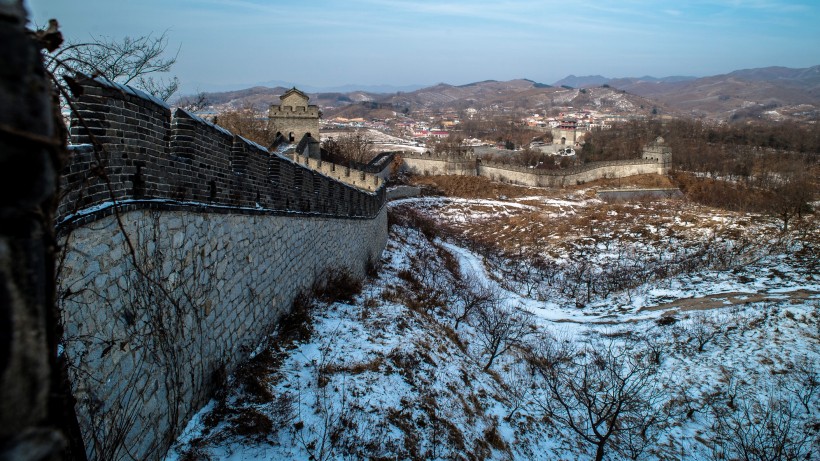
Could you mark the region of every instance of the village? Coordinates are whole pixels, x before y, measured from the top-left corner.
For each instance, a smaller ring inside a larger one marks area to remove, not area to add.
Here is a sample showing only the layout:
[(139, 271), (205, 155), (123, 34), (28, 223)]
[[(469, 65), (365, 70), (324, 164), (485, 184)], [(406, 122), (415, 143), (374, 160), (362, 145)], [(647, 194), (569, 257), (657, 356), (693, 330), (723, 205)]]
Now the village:
[[(489, 153), (495, 151), (523, 149), (525, 146), (551, 155), (571, 156), (575, 154), (575, 149), (581, 147), (584, 133), (597, 129), (611, 129), (615, 124), (635, 118), (640, 120), (641, 116), (630, 117), (618, 114), (611, 114), (591, 109), (578, 109), (568, 106), (556, 115), (549, 115), (545, 111), (515, 118), (514, 122), (517, 126), (526, 128), (534, 132), (533, 140), (527, 145), (514, 146), (510, 149), (509, 144), (488, 139), (481, 139), (463, 136), (463, 121), (490, 120), (498, 115), (498, 109), (482, 110), (468, 108), (461, 112), (449, 111), (420, 111), (407, 115), (396, 112), (396, 118), (375, 119), (335, 117), (321, 120), (322, 132), (334, 133), (354, 130), (374, 130), (400, 139), (381, 139), (375, 134), (374, 144), (425, 147), (432, 141), (448, 138), (452, 135), (460, 137), (462, 145), (475, 148), (477, 152)], [(334, 109), (330, 107), (322, 110)]]

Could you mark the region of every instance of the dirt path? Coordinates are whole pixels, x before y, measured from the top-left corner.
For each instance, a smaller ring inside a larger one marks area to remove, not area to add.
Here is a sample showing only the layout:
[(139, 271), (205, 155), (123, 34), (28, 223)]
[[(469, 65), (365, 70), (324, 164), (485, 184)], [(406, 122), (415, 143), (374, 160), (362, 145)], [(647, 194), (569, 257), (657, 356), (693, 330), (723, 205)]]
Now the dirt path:
[(781, 301), (785, 299), (796, 301), (801, 301), (817, 297), (820, 293), (816, 291), (801, 289), (788, 292), (764, 293), (754, 293), (732, 292), (709, 295), (697, 298), (689, 298), (681, 299), (668, 303), (652, 306), (643, 307), (637, 312), (648, 311), (667, 311), (671, 310), (682, 311), (704, 310), (769, 301)]

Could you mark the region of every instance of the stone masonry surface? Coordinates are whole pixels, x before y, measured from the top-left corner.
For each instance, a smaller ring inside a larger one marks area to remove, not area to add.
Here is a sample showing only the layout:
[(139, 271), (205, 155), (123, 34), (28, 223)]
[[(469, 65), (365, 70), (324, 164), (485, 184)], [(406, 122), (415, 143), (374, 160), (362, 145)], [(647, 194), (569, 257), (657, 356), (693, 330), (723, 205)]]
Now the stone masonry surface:
[[(372, 220), (347, 220), (315, 217), (224, 215), (181, 212), (133, 211), (123, 214), (124, 234), (113, 215), (75, 229), (64, 242), (68, 250), (60, 280), (65, 326), (65, 353), (70, 362), (79, 419), (90, 459), (127, 459), (124, 451), (112, 452), (113, 439), (122, 434), (124, 446), (139, 459), (158, 459), (194, 412), (206, 402), (212, 389), (211, 376), (246, 358), (275, 321), (290, 308), (297, 293), (308, 288), (327, 270), (343, 268), (362, 278), (368, 261), (377, 261), (387, 241), (386, 207)], [(127, 234), (136, 248), (136, 266), (124, 238)], [(145, 278), (136, 268), (149, 272)]]

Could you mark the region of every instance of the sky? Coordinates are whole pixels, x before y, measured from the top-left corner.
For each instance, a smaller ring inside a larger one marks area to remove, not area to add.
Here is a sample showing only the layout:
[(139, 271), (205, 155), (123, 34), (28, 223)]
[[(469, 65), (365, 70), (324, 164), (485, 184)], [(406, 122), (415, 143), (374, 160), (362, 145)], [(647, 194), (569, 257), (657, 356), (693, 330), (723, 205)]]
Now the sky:
[(675, 75), (704, 76), (721, 74), (740, 69), (774, 66), (803, 68), (820, 64), (820, 1), (816, 0), (617, 0), (438, 0), (25, 0), (33, 25), (45, 25), (49, 18), (57, 18), (67, 40), (86, 41), (93, 35), (118, 39), (167, 32), (169, 53), (179, 53), (172, 73), (180, 78), (184, 92), (242, 88), (257, 84), (283, 82), (312, 87), (336, 87), (344, 85), (430, 85), (441, 82), (458, 85), (479, 81), (524, 78), (549, 84), (569, 75), (602, 75), (608, 77), (670, 76)]

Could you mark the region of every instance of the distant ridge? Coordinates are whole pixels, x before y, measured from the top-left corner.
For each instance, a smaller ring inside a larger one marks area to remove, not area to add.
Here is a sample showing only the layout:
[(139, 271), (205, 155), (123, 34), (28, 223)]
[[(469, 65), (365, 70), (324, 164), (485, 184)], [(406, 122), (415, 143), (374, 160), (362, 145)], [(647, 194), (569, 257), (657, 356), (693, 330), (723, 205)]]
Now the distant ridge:
[(200, 92), (217, 93), (236, 91), (252, 87), (259, 87), (274, 88), (278, 87), (289, 88), (296, 87), (308, 93), (346, 93), (358, 91), (379, 94), (389, 94), (399, 92), (404, 92), (415, 91), (430, 85), (415, 84), (407, 85), (389, 85), (385, 84), (375, 85), (349, 84), (337, 86), (317, 86), (304, 84), (296, 82), (276, 80), (246, 84), (238, 84), (216, 85), (197, 83), (187, 84), (181, 92), (181, 96), (189, 96)]
[[(350, 85), (332, 88), (319, 88), (276, 81), (268, 82), (271, 86), (256, 86), (240, 90), (207, 94), (208, 100), (220, 110), (251, 105), (261, 110), (278, 101), (278, 96), (286, 89), (295, 86), (309, 93), (312, 102), (324, 108), (326, 116), (389, 118), (400, 112), (405, 113), (416, 110), (463, 110), (467, 108), (498, 110), (520, 110), (532, 112), (570, 106), (596, 108), (624, 115), (667, 115), (690, 116), (720, 120), (760, 119), (771, 118), (779, 120), (791, 113), (804, 120), (820, 120), (820, 66), (798, 69), (775, 66), (755, 69), (741, 69), (726, 74), (699, 78), (688, 76), (608, 78), (600, 75), (582, 76), (571, 75), (550, 85), (523, 78), (508, 81), (484, 80), (455, 86), (445, 83), (414, 89), (386, 85), (364, 86)], [(342, 91), (350, 88), (370, 88), (378, 91)]]
[(584, 76), (570, 75), (553, 83), (553, 86), (562, 87), (562, 86), (576, 88), (599, 86), (607, 83), (610, 79), (600, 75)]
[(652, 76), (616, 78), (610, 78), (599, 75), (585, 76), (580, 76), (570, 75), (553, 83), (553, 86), (566, 86), (574, 88), (587, 88), (599, 86), (616, 82), (628, 81), (633, 82), (651, 82), (655, 83), (664, 82), (677, 82), (697, 79), (697, 77), (689, 76), (671, 76), (658, 78)]
[(496, 80), (485, 80), (483, 81), (470, 83), (462, 85), (458, 85), (459, 88), (466, 88), (476, 86), (481, 84), (490, 83), (498, 83), (498, 81)]

